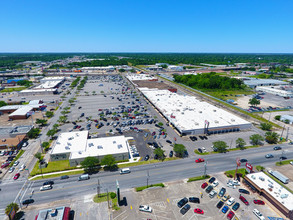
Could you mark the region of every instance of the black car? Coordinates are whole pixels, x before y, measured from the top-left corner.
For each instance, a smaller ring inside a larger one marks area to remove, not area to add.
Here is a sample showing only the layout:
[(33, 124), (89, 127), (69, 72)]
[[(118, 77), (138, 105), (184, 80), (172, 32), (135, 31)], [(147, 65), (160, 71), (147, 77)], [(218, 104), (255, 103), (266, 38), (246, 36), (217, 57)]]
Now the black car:
[(68, 179), (70, 177), (68, 175), (64, 175), (60, 177), (61, 181), (63, 179)]
[(157, 160), (159, 158), (157, 154), (155, 154), (154, 159)]
[(223, 207), (222, 206), (224, 205), (224, 202), (221, 200), (217, 203), (216, 207), (219, 209)]
[(287, 158), (288, 157), (282, 156), (278, 159), (282, 160), (286, 160)]
[(180, 208), (184, 206), (188, 201), (188, 200), (185, 196), (184, 198), (180, 200), (177, 204), (178, 207)]
[(47, 181), (43, 183), (43, 186), (48, 185), (53, 185), (54, 183), (54, 181), (50, 180), (52, 181)]
[(79, 106), (78, 109), (81, 109), (83, 107)]
[(187, 150), (185, 150), (184, 153), (184, 157), (188, 157), (189, 155)]
[(34, 201), (33, 199), (27, 199), (23, 201), (22, 204), (23, 205), (27, 205), (35, 202)]
[(201, 148), (198, 148), (198, 152), (200, 153), (203, 153)]
[(170, 151), (169, 156), (169, 157), (173, 157), (173, 151)]
[(238, 190), (240, 194), (241, 193), (248, 194), (249, 196), (250, 192), (244, 189), (240, 189)]
[(283, 149), (279, 146), (276, 146), (272, 149), (276, 150), (280, 150)]
[(240, 206), (241, 205), (237, 202), (232, 206), (232, 210), (237, 211)]
[(212, 183), (217, 179), (215, 177), (211, 177), (208, 182), (211, 183)]
[(172, 141), (168, 140), (166, 140), (167, 143), (172, 144)]
[(205, 193), (209, 193), (213, 190), (213, 186), (209, 185), (206, 189), (205, 191), (207, 192)]
[(150, 160), (149, 159), (149, 155), (146, 155), (144, 159), (144, 161)]
[(223, 186), (218, 194), (220, 197), (223, 197), (226, 192), (226, 190)]
[(247, 162), (249, 160), (242, 158), (244, 159), (240, 159), (240, 162), (243, 163)]
[(196, 197), (189, 197), (189, 202), (196, 203), (200, 203), (200, 199)]
[(82, 117), (86, 114), (83, 113), (81, 113), (80, 117)]
[(204, 140), (204, 137), (203, 136), (199, 136), (200, 139), (203, 140)]
[(191, 208), (189, 204), (186, 204), (180, 211), (181, 214), (183, 215)]

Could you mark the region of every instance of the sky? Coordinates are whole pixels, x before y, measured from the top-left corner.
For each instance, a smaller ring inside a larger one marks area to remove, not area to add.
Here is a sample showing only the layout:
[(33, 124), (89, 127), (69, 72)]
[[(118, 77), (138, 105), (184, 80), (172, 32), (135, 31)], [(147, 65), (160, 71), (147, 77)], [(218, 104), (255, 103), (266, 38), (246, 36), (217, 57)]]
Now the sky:
[(238, 53), (293, 53), (293, 0), (287, 0), (167, 0), (103, 0), (15, 0), (10, 0), (0, 2), (0, 52), (181, 52), (197, 52), (201, 53), (208, 52), (219, 53), (223, 52)]

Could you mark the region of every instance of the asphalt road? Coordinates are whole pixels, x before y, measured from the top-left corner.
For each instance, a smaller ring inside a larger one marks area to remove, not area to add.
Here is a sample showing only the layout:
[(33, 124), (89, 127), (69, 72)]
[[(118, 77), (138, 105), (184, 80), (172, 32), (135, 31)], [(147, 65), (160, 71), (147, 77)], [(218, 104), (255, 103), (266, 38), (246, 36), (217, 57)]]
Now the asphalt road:
[[(5, 182), (1, 184), (1, 189), (0, 211), (4, 209), (10, 202), (26, 199), (31, 196), (37, 204), (44, 203), (76, 197), (91, 193), (95, 193), (97, 189), (98, 178), (101, 184), (101, 192), (105, 192), (107, 190), (112, 191), (116, 191), (116, 180), (118, 180), (121, 189), (126, 189), (146, 185), (146, 175), (149, 170), (149, 184), (179, 180), (195, 176), (203, 175), (204, 171), (204, 163), (198, 164), (194, 163), (195, 157), (191, 157), (189, 158), (155, 164), (153, 164), (131, 167), (131, 174), (120, 175), (118, 171), (114, 172), (102, 172), (92, 175), (89, 180), (81, 181), (77, 181), (79, 175), (73, 176), (66, 180), (61, 180), (58, 178), (53, 179), (55, 183), (52, 190), (44, 191), (38, 191), (44, 182), (41, 180), (37, 181), (17, 182), (12, 184)], [(241, 158), (245, 158), (254, 166), (258, 165), (267, 166), (273, 165), (279, 158), (283, 151), (273, 151), (273, 146), (265, 146), (267, 147), (254, 148), (241, 151), (235, 151), (223, 154), (215, 154), (204, 156), (202, 157), (208, 161), (207, 166), (207, 173), (211, 174), (223, 171), (234, 169), (236, 165), (234, 160), (238, 157)], [(291, 145), (283, 145), (287, 159), (293, 158), (293, 152)], [(267, 153), (272, 153), (275, 157), (267, 160), (264, 156)]]

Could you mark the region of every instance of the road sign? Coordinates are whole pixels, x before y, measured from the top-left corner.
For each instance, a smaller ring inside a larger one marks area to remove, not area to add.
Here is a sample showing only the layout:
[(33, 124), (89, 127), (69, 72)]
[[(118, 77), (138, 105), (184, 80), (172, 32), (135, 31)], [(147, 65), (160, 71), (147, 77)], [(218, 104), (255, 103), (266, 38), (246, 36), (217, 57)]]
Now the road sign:
[(253, 166), (251, 164), (247, 163), (246, 162), (245, 168), (246, 166), (246, 170), (249, 174), (250, 173), (253, 171)]

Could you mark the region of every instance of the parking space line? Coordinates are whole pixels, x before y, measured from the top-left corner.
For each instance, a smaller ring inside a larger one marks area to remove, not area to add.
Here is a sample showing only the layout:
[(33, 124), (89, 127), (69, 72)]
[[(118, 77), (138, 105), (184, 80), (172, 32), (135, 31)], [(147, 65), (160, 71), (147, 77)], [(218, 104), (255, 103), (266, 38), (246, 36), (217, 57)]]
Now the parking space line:
[(167, 202), (170, 203), (170, 201), (167, 197)]
[(130, 207), (131, 211), (133, 208), (131, 204)]
[(124, 210), (124, 211), (115, 217), (114, 219), (118, 218), (120, 216), (126, 212), (126, 210)]

